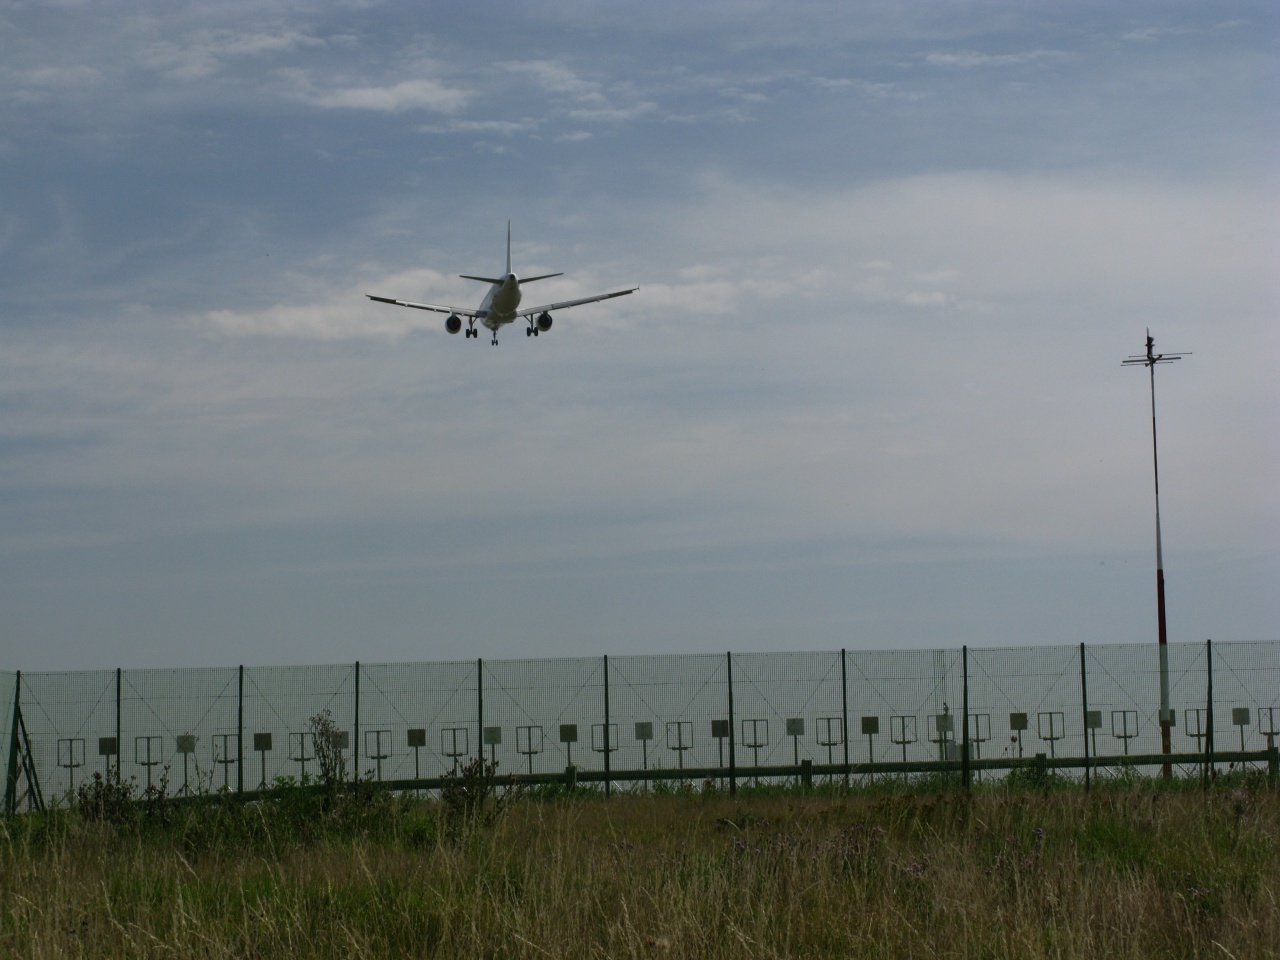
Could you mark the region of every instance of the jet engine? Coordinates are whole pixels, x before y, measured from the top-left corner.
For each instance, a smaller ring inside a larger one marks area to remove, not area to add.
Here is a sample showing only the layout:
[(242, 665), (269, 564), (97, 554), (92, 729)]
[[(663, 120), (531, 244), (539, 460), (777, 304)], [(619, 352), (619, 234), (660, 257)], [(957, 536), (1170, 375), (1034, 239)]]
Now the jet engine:
[(553, 320), (550, 314), (546, 312), (544, 312), (538, 316), (536, 321), (538, 329), (542, 332), (548, 332), (552, 326)]
[(445, 321), (445, 326), (448, 333), (452, 334), (456, 334), (460, 331), (462, 324), (461, 318), (455, 314), (451, 314)]

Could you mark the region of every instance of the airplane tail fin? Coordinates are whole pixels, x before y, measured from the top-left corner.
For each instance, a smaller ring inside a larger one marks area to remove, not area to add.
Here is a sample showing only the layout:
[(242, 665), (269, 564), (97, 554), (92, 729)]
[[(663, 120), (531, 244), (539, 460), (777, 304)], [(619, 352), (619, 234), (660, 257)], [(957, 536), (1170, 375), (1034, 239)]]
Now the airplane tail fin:
[[(497, 278), (469, 275), (459, 275), (465, 279), (470, 279), (500, 286), (506, 282), (506, 278), (511, 276), (511, 223), (509, 219), (507, 234), (506, 272), (502, 278)], [(563, 273), (552, 273), (524, 278), (517, 281), (521, 284), (563, 275)]]

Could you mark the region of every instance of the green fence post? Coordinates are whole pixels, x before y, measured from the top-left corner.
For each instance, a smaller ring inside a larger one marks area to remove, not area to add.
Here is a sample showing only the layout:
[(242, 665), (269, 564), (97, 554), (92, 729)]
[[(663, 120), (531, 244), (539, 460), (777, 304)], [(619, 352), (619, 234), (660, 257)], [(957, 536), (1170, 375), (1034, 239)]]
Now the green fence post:
[(736, 795), (736, 764), (735, 743), (736, 739), (733, 698), (732, 661), (732, 655), (730, 650), (726, 655), (728, 699), (728, 719), (730, 795)]
[(842, 711), (842, 729), (843, 751), (844, 774), (845, 788), (849, 787), (850, 768), (848, 708), (846, 650), (842, 647), (841, 652)]
[(1213, 758), (1215, 749), (1214, 738), (1213, 691), (1212, 640), (1207, 638), (1206, 645), (1207, 689), (1206, 720), (1204, 784), (1207, 788), (1211, 782), (1213, 771)]
[(360, 728), (360, 662), (356, 661), (354, 667), (354, 705), (352, 754), (353, 752), (353, 779), (357, 781), (360, 779), (359, 769), (361, 753)]
[(1086, 675), (1085, 644), (1080, 642), (1080, 658), (1082, 701), (1082, 709), (1084, 745), (1085, 770), (1085, 784), (1086, 792), (1090, 791), (1091, 787), (1089, 729), (1088, 705)]
[(121, 716), (122, 692), (122, 669), (117, 667), (116, 674), (116, 783), (122, 782), (122, 766), (123, 746)]
[(237, 728), (237, 794), (242, 796), (244, 789), (243, 777), (244, 741), (244, 665), (240, 664), (238, 672)]
[(971, 788), (971, 774), (969, 754), (969, 711), (968, 678), (967, 645), (962, 645), (962, 722), (963, 726), (962, 739), (962, 782), (966, 794)]
[(604, 722), (603, 735), (605, 786), (605, 796), (607, 800), (611, 795), (611, 771), (610, 714), (608, 656), (604, 654), (603, 659), (604, 683)]

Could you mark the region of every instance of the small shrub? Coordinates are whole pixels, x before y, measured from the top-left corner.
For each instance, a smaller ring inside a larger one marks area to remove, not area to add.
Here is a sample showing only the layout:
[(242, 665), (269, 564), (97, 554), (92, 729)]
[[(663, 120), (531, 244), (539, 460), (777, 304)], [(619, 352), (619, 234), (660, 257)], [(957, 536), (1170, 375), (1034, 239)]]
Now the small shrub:
[(120, 824), (133, 821), (139, 811), (134, 802), (136, 798), (136, 786), (133, 780), (123, 781), (117, 776), (108, 775), (104, 777), (101, 772), (94, 772), (92, 779), (81, 783), (77, 788), (74, 802), (82, 817), (87, 821)]
[(446, 773), (441, 791), (442, 807), (446, 828), (454, 833), (473, 826), (488, 826), (496, 821), (520, 792), (518, 786), (511, 787), (499, 798), (496, 793), (497, 764), (476, 756), (457, 770)]
[(148, 784), (141, 792), (138, 798), (138, 806), (141, 817), (147, 822), (166, 825), (173, 821), (175, 812), (175, 802), (169, 794), (169, 766), (165, 765), (157, 782)]
[(309, 718), (309, 725), (313, 736), (315, 756), (320, 768), (319, 779), (328, 791), (332, 792), (346, 780), (346, 759), (340, 744), (341, 737), (330, 711), (327, 709)]

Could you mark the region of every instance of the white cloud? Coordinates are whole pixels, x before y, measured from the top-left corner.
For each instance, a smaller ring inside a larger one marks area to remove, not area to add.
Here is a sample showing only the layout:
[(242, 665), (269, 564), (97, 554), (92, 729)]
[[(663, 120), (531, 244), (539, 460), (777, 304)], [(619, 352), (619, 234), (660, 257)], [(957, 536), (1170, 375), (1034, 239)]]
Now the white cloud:
[(470, 94), (432, 79), (404, 80), (388, 86), (367, 86), (340, 88), (324, 93), (313, 94), (307, 100), (319, 107), (394, 112), (422, 109), (445, 113), (451, 113), (463, 109), (470, 100)]
[[(972, 172), (891, 180), (852, 189), (820, 193), (714, 180), (707, 183), (707, 216), (686, 221), (691, 243), (722, 249), (731, 237), (739, 257), (785, 249), (792, 264), (863, 264), (865, 269), (840, 275), (855, 296), (891, 300), (920, 295), (921, 282), (938, 289), (925, 292), (931, 302), (946, 294), (957, 304), (1002, 304), (1005, 312), (1019, 311), (1038, 300), (1074, 302), (1077, 307), (1151, 317), (1177, 306), (1180, 313), (1191, 296), (1198, 307), (1276, 295), (1267, 265), (1276, 251), (1275, 202), (1261, 205), (1255, 189), (1068, 176), (1042, 177)], [(736, 265), (739, 276), (755, 267)]]
[(908, 306), (919, 307), (937, 307), (944, 306), (950, 303), (950, 299), (945, 293), (938, 291), (910, 291), (902, 295), (902, 302)]
[[(139, 62), (179, 79), (198, 80), (221, 72), (239, 61), (270, 57), (308, 49), (324, 48), (325, 39), (294, 30), (269, 31), (214, 29), (192, 31), (175, 39), (159, 36), (141, 44), (136, 55)], [(141, 21), (157, 32), (163, 28), (163, 21)]]
[(656, 104), (649, 102), (639, 102), (622, 107), (578, 108), (567, 111), (567, 116), (575, 121), (584, 122), (595, 122), (622, 123), (636, 119), (656, 111)]
[(1011, 66), (1041, 62), (1056, 62), (1069, 59), (1070, 55), (1064, 51), (1048, 50), (1033, 50), (1023, 52), (1004, 54), (992, 54), (975, 51), (937, 52), (930, 53), (925, 56), (925, 62), (932, 66), (961, 69)]
[(540, 122), (532, 118), (526, 118), (519, 121), (495, 120), (452, 120), (445, 123), (427, 124), (417, 128), (423, 132), (451, 134), (455, 133), (472, 135), (477, 134), (491, 134), (508, 137), (523, 133), (530, 133), (538, 128)]
[(701, 316), (714, 315), (719, 316), (731, 314), (737, 311), (741, 304), (742, 290), (728, 279), (693, 281), (682, 283), (646, 283), (643, 289), (643, 308), (647, 313), (674, 311), (684, 315)]
[(443, 296), (435, 296), (434, 292), (442, 289), (457, 293), (456, 281), (432, 270), (412, 269), (369, 280), (367, 288), (328, 283), (322, 278), (294, 277), (291, 282), (299, 288), (311, 291), (327, 289), (328, 293), (304, 303), (289, 302), (249, 311), (213, 310), (203, 314), (204, 322), (223, 334), (240, 337), (248, 336), (293, 337), (331, 341), (358, 338), (397, 339), (408, 333), (425, 328), (443, 328), (443, 314), (374, 303), (364, 295), (370, 292), (418, 302), (443, 302)]
[(564, 103), (553, 104), (553, 108), (574, 121), (586, 123), (623, 123), (657, 111), (657, 103), (640, 98), (630, 84), (618, 83), (607, 85), (599, 81), (584, 79), (568, 66), (554, 61), (540, 60), (515, 62), (506, 66), (510, 73), (531, 78), (543, 92), (564, 98)]
[(505, 69), (514, 74), (529, 76), (542, 90), (550, 93), (567, 94), (578, 100), (602, 101), (604, 97), (601, 84), (597, 81), (587, 80), (580, 77), (570, 68), (561, 63), (545, 60), (519, 61), (508, 63)]
[(79, 87), (99, 82), (101, 78), (101, 72), (93, 67), (82, 65), (68, 65), (42, 67), (28, 71), (22, 79), (27, 83), (38, 87), (55, 88)]
[(898, 82), (876, 82), (850, 77), (833, 78), (821, 77), (813, 77), (808, 80), (817, 89), (830, 93), (853, 92), (868, 100), (877, 101), (918, 101), (926, 98), (930, 95), (926, 91), (908, 89)]
[(0, 101), (6, 100), (18, 104), (33, 104), (55, 99), (76, 98), (93, 93), (103, 79), (102, 71), (89, 65), (64, 64), (43, 66), (25, 70), (0, 67)]
[(1195, 32), (1189, 27), (1151, 26), (1128, 31), (1122, 34), (1122, 39), (1133, 42), (1146, 43), (1155, 43), (1169, 37), (1186, 35)]

